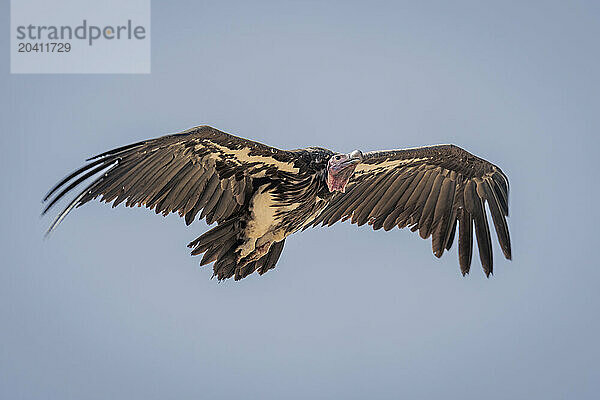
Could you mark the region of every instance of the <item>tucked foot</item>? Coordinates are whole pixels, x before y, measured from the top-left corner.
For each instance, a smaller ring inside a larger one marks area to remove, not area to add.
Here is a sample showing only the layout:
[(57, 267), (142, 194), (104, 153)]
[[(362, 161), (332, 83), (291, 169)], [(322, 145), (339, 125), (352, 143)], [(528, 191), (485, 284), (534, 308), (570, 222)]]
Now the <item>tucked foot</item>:
[(238, 256), (237, 263), (238, 266), (243, 266), (251, 262), (256, 261), (260, 259), (267, 254), (272, 244), (268, 242), (261, 245), (257, 246), (253, 252), (244, 257)]

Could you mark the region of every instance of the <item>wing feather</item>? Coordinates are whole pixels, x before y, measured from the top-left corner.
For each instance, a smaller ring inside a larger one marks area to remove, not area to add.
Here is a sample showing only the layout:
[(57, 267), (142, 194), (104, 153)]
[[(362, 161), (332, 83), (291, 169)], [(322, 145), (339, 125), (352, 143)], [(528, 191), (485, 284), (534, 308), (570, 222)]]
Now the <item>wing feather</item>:
[(428, 197), (429, 197), (432, 187), (437, 175), (437, 171), (431, 170), (425, 180), (421, 183), (419, 185), (407, 202), (407, 206), (395, 221), (395, 224), (402, 228), (411, 225), (415, 224), (413, 231), (418, 229), (417, 221)]
[(385, 192), (381, 195), (376, 204), (372, 209), (369, 215), (369, 218), (372, 218), (380, 214), (381, 210), (389, 205), (393, 203), (393, 199), (400, 194), (399, 190), (402, 185), (407, 179), (408, 177), (400, 171), (395, 171), (393, 178), (390, 178), (391, 183), (385, 188)]
[(467, 212), (463, 207), (459, 211), (459, 241), (458, 245), (459, 261), (460, 266), (463, 276), (469, 273), (472, 260), (472, 253), (473, 231), (472, 233), (473, 220), (471, 214)]
[(407, 206), (407, 202), (412, 196), (427, 171), (421, 170), (415, 175), (414, 175), (412, 180), (407, 180), (407, 182), (411, 182), (407, 185), (402, 185), (399, 190), (400, 199), (396, 203), (385, 209), (378, 218), (382, 218), (385, 217), (383, 224), (384, 230), (387, 231), (391, 230), (396, 224), (396, 220), (398, 217), (404, 210)]
[(352, 223), (356, 223), (359, 227), (367, 222), (369, 214), (387, 187), (390, 177), (395, 171), (391, 170), (381, 174), (381, 178), (373, 183), (370, 187), (369, 193), (360, 206), (357, 208), (352, 217)]
[[(415, 178), (415, 175), (402, 176), (402, 174), (398, 177), (393, 187), (391, 187), (392, 191), (391, 196), (386, 192), (386, 198), (379, 202), (377, 209), (372, 212), (370, 216), (372, 219), (372, 225), (374, 230), (381, 229), (385, 225), (386, 218), (390, 211), (394, 209), (399, 199), (402, 195), (403, 188), (407, 188)], [(397, 181), (401, 178), (400, 182)]]
[(453, 209), (454, 195), (456, 183), (448, 177), (444, 178), (444, 179), (440, 189), (440, 193), (433, 215), (434, 226), (432, 228), (433, 232), (432, 237), (432, 251), (437, 258), (441, 257), (445, 248), (449, 229), (451, 228), (450, 223), (451, 214)]
[(432, 222), (433, 222), (433, 215), (439, 196), (442, 183), (445, 177), (441, 174), (436, 174), (430, 193), (423, 207), (423, 209), (420, 215), (419, 224), (419, 231), (420, 235), (423, 239), (427, 239), (430, 235)]

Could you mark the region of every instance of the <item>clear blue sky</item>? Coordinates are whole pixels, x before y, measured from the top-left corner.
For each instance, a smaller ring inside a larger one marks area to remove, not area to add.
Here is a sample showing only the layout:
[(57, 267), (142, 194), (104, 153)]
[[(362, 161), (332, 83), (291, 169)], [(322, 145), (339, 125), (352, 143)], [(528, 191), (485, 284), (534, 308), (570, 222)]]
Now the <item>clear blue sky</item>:
[[(0, 225), (0, 398), (9, 399), (163, 399), (308, 398), (595, 399), (600, 385), (598, 225), (598, 134), (600, 127), (600, 10), (597, 2), (264, 2), (152, 2), (152, 73), (148, 75), (9, 75), (8, 2), (2, 3), (0, 49), (5, 56), (0, 77), (0, 172), (3, 216)], [(41, 238), (50, 218), (40, 219), (41, 197), (49, 187), (91, 155), (116, 146), (188, 128), (203, 123), (285, 149), (317, 145), (340, 151), (385, 149), (452, 142), (499, 165), (511, 180), (510, 216), (514, 261), (504, 261), (495, 242), (495, 276), (486, 279), (476, 258), (469, 278), (461, 278), (455, 248), (438, 261), (431, 253), (431, 244), (408, 231), (377, 232), (347, 224), (290, 236), (278, 267), (264, 276), (217, 284), (208, 268), (198, 268), (199, 257), (191, 258), (185, 245), (207, 228), (202, 221), (187, 227), (177, 216), (162, 218), (145, 209), (115, 208), (94, 202), (72, 213), (49, 241)]]

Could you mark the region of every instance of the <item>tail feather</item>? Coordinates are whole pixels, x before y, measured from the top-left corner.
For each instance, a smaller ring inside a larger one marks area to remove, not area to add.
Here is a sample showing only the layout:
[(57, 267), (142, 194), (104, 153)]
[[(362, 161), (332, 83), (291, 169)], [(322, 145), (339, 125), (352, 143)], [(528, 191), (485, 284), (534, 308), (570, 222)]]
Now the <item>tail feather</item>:
[(236, 264), (234, 257), (223, 257), (216, 261), (213, 267), (213, 277), (217, 276), (218, 280), (221, 281), (229, 278), (233, 276), (235, 270)]
[(281, 241), (274, 243), (269, 250), (269, 252), (264, 256), (265, 260), (258, 272), (261, 276), (269, 270), (274, 268), (282, 252), (284, 245), (285, 239)]
[(193, 248), (191, 255), (197, 255), (215, 247), (221, 247), (223, 243), (228, 241), (237, 234), (236, 220), (231, 220), (225, 222), (210, 230), (188, 244), (188, 248)]
[(232, 277), (236, 280), (242, 279), (256, 271), (261, 275), (275, 267), (283, 249), (284, 244), (284, 240), (272, 244), (267, 253), (261, 258), (255, 261), (247, 262), (239, 262), (238, 257), (238, 247), (243, 241), (240, 235), (242, 230), (238, 219), (225, 221), (188, 244), (188, 247), (192, 248), (192, 255), (204, 254), (200, 262), (201, 266), (214, 262), (213, 269), (213, 277), (217, 277), (221, 281)]
[(249, 263), (235, 269), (235, 281), (242, 279), (256, 271), (261, 275), (274, 268), (283, 250), (285, 239), (283, 240), (272, 244), (267, 254), (258, 260)]
[(256, 270), (256, 265), (257, 261), (253, 261), (243, 266), (235, 268), (235, 279), (236, 281), (242, 279), (251, 274)]
[[(201, 259), (200, 266), (203, 266), (217, 260), (221, 248), (217, 246), (213, 247), (212, 247), (205, 252), (203, 258)], [(194, 255), (193, 251), (192, 254)]]

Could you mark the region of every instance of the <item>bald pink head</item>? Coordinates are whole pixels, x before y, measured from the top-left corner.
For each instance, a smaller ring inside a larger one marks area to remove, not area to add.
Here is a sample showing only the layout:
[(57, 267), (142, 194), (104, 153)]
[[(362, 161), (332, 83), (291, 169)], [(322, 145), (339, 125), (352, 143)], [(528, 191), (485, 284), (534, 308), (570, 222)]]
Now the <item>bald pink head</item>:
[(327, 169), (327, 185), (330, 192), (339, 191), (343, 193), (345, 192), (346, 185), (353, 174), (357, 165), (362, 161), (363, 157), (362, 153), (358, 149), (348, 154), (335, 154), (329, 159)]

